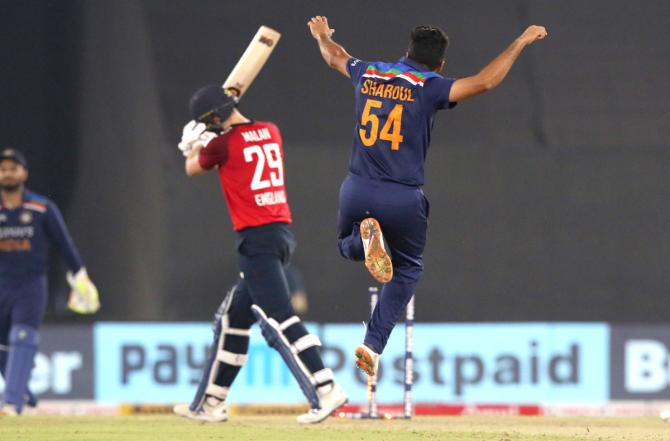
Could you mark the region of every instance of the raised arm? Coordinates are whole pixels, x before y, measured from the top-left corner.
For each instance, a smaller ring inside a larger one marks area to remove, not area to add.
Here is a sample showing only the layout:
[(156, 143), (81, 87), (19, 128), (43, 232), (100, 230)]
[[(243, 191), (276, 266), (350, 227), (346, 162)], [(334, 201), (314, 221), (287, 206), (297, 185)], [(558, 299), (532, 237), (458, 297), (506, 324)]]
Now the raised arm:
[(307, 24), (313, 37), (318, 43), (321, 54), (324, 60), (329, 67), (336, 70), (345, 76), (349, 77), (346, 67), (347, 60), (351, 57), (343, 47), (337, 43), (333, 41), (331, 37), (335, 30), (330, 28), (326, 17), (322, 16), (311, 17)]
[(538, 40), (544, 39), (547, 35), (546, 29), (542, 26), (533, 25), (527, 28), (516, 40), (494, 59), (476, 75), (456, 80), (452, 85), (449, 96), (449, 100), (453, 102), (457, 102), (483, 93), (491, 90), (498, 86), (504, 79), (517, 58), (525, 47)]

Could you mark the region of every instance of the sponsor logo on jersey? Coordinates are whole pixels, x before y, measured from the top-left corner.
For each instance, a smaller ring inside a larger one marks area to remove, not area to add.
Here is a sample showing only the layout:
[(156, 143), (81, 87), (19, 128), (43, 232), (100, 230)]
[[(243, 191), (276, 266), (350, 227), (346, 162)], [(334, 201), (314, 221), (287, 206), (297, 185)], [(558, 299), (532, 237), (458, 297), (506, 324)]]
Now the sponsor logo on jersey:
[(30, 226), (12, 226), (10, 227), (4, 227), (0, 228), (0, 252), (23, 251), (31, 251), (32, 248), (31, 239), (34, 235), (34, 227)]
[(0, 222), (6, 222), (7, 220), (7, 216), (4, 214), (0, 214)]
[(32, 238), (34, 235), (34, 228), (31, 226), (9, 226), (0, 228), (0, 239), (7, 239), (28, 238)]

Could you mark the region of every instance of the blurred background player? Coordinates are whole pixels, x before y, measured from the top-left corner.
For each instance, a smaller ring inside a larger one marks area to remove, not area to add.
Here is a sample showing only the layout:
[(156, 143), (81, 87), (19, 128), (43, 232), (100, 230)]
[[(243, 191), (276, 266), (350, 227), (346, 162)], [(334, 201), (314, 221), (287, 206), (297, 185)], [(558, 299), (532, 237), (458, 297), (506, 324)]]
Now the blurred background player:
[(215, 422), (229, 419), (225, 401), (233, 381), (246, 360), (251, 326), (258, 321), (266, 342), (280, 353), (310, 403), (311, 410), (297, 418), (299, 423), (319, 423), (348, 400), (345, 393), (334, 381), (331, 369), (325, 368), (318, 349), (321, 344), (317, 336), (310, 334), (291, 306), (285, 269), (295, 248), (295, 240), (290, 226), (291, 218), (284, 182), (283, 146), (279, 129), (272, 123), (251, 120), (240, 113), (236, 106), (237, 99), (225, 93), (220, 86), (212, 85), (200, 89), (191, 97), (190, 108), (194, 120), (185, 125), (179, 147), (185, 156), (185, 171), (188, 176), (197, 176), (213, 168), (217, 169), (233, 226), (237, 234), (237, 247), (240, 276), (238, 283), (230, 291), (217, 311), (213, 325), (214, 339), (211, 356), (194, 399), (190, 405), (176, 405), (174, 411), (179, 415), (198, 420)]
[(330, 28), (326, 17), (317, 16), (310, 19), (308, 26), (319, 47), (322, 57), (329, 66), (352, 80), (355, 90), (355, 114), (356, 122), (349, 172), (340, 189), (337, 231), (339, 251), (344, 258), (364, 262), (371, 275), (384, 286), (367, 328), (364, 343), (356, 348), (357, 366), (372, 376), (376, 371), (381, 354), (392, 330), (414, 292), (423, 270), (422, 256), (426, 240), (429, 210), (429, 204), (421, 188), (424, 183), (424, 166), (435, 114), (439, 109), (452, 108), (458, 102), (493, 89), (500, 84), (523, 49), (535, 41), (547, 36), (544, 26), (531, 26), (509, 46), (476, 75), (460, 79), (443, 78), (439, 73), (444, 67), (448, 38), (442, 30), (433, 26), (418, 26), (412, 30), (408, 50), (397, 62), (368, 62), (353, 57), (331, 38), (335, 30)]
[(0, 370), (5, 380), (5, 390), (0, 413), (7, 415), (17, 415), (21, 413), (25, 402), (32, 406), (36, 406), (36, 399), (28, 389), (28, 383), (39, 341), (38, 330), (44, 316), (47, 299), (47, 277), (49, 245), (54, 244), (70, 269), (66, 277), (72, 288), (67, 306), (77, 313), (95, 313), (99, 308), (98, 291), (90, 280), (57, 206), (47, 198), (26, 189), (24, 185), (28, 177), (27, 162), (23, 154), (13, 148), (6, 148), (0, 152)]

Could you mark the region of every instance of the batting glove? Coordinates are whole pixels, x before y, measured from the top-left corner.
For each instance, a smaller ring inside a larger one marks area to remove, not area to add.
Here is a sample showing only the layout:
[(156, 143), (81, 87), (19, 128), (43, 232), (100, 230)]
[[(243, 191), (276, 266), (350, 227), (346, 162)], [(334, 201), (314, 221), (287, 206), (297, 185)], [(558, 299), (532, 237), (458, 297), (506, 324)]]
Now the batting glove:
[(186, 158), (191, 155), (194, 150), (204, 147), (214, 138), (218, 135), (205, 129), (208, 129), (204, 123), (200, 123), (194, 120), (192, 120), (184, 126), (181, 141), (178, 145), (178, 147)]
[(97, 289), (90, 279), (85, 268), (81, 268), (76, 274), (69, 272), (66, 275), (67, 281), (71, 287), (71, 291), (69, 295), (68, 306), (70, 310), (80, 314), (92, 314), (98, 311), (100, 307), (99, 294)]

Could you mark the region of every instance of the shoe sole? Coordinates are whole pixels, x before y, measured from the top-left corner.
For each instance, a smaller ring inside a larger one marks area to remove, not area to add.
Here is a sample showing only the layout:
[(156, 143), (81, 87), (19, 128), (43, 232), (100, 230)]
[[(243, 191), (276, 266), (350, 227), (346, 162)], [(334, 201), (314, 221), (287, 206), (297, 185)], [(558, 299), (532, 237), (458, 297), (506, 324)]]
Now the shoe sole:
[(386, 251), (383, 244), (383, 238), (380, 225), (376, 219), (372, 218), (365, 218), (360, 225), (360, 232), (363, 242), (367, 244), (365, 247), (365, 265), (372, 277), (380, 283), (385, 284), (389, 282), (393, 276), (393, 270), (391, 258)]
[(371, 356), (366, 350), (359, 346), (355, 349), (356, 363), (357, 367), (370, 376), (375, 375), (374, 362)]

